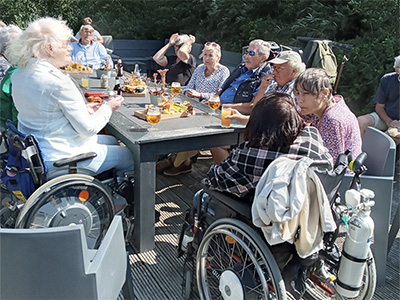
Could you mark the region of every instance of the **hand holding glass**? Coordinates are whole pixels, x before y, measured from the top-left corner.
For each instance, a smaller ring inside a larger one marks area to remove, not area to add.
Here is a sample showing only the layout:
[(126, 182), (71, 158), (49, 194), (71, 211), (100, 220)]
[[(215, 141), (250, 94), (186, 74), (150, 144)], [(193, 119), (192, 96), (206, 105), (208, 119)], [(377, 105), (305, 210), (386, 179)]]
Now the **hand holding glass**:
[(231, 119), (225, 119), (226, 116), (230, 116), (232, 112), (232, 111), (231, 107), (228, 107), (222, 106), (221, 113), (221, 126), (225, 128), (229, 128), (231, 123)]
[(151, 130), (155, 131), (154, 125), (160, 122), (161, 118), (161, 112), (159, 108), (157, 107), (151, 107), (150, 109), (149, 107), (146, 117), (147, 121), (152, 125), (152, 129)]
[(208, 105), (213, 111), (214, 112), (210, 115), (215, 115), (215, 110), (219, 108), (220, 106), (220, 99), (218, 95), (214, 94), (212, 95), (211, 95), (208, 101)]

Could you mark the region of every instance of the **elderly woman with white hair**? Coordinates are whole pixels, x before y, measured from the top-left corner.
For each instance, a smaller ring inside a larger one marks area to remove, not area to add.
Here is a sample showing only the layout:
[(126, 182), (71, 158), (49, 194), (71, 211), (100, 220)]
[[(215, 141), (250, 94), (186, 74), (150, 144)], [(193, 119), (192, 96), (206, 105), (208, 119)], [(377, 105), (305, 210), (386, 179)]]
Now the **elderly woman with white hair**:
[(211, 94), (218, 92), (227, 78), (228, 78), (230, 73), (228, 68), (225, 66), (220, 64), (221, 54), (221, 49), (220, 45), (214, 42), (207, 42), (204, 46), (202, 53), (199, 58), (203, 58), (203, 63), (196, 68), (187, 86), (183, 91), (185, 95), (191, 98), (196, 98), (200, 100), (208, 100)]
[(0, 81), (3, 79), (4, 75), (7, 70), (11, 65), (5, 55), (5, 52), (10, 41), (18, 37), (21, 32), (21, 29), (17, 26), (11, 24), (9, 25), (4, 27), (0, 29)]
[[(193, 42), (195, 44), (195, 37), (192, 35), (188, 35), (184, 34), (180, 35), (177, 32), (171, 35), (168, 43), (161, 48), (153, 57), (153, 60), (159, 65), (164, 68), (169, 70), (166, 74), (166, 81), (169, 85), (173, 82), (179, 82), (183, 86), (187, 85), (196, 67), (196, 60), (194, 56), (190, 54)], [(165, 55), (170, 47), (174, 47), (175, 55), (167, 56)]]
[(53, 162), (60, 159), (87, 152), (97, 152), (97, 157), (92, 160), (79, 162), (77, 166), (88, 169), (98, 174), (104, 171), (114, 168), (120, 177), (125, 172), (133, 170), (133, 160), (132, 155), (126, 147), (121, 147), (114, 137), (96, 134), (108, 123), (113, 111), (119, 108), (123, 100), (120, 96), (111, 99), (106, 103), (86, 104), (83, 95), (68, 75), (62, 74), (60, 67), (70, 63), (71, 40), (72, 30), (61, 20), (48, 17), (38, 19), (30, 24), (17, 39), (13, 41), (7, 49), (7, 53), (12, 63), (20, 67), (12, 76), (12, 94), (18, 113), (18, 129), (25, 134), (33, 134), (40, 143), (49, 172), (54, 171)]

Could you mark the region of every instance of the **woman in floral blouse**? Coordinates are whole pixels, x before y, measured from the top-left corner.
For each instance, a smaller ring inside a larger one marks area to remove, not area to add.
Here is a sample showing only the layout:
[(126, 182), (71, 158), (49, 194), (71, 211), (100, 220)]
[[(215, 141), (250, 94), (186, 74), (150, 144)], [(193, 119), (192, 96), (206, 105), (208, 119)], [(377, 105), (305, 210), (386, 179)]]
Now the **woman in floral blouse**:
[(185, 95), (191, 98), (196, 98), (200, 100), (208, 100), (211, 94), (218, 92), (224, 82), (229, 76), (230, 73), (228, 68), (220, 64), (219, 62), (221, 58), (221, 48), (216, 42), (207, 42), (204, 46), (204, 48), (200, 56), (203, 60), (203, 64), (199, 65), (195, 70), (187, 86), (183, 91)]
[(339, 95), (332, 96), (332, 87), (328, 76), (323, 69), (314, 68), (310, 68), (300, 74), (297, 78), (294, 84), (294, 94), (296, 98), (302, 114), (307, 122), (318, 129), (327, 148), (335, 161), (339, 155), (349, 149), (352, 151), (353, 157), (357, 157), (361, 152), (362, 144), (360, 131), (357, 119), (346, 104), (343, 97)]

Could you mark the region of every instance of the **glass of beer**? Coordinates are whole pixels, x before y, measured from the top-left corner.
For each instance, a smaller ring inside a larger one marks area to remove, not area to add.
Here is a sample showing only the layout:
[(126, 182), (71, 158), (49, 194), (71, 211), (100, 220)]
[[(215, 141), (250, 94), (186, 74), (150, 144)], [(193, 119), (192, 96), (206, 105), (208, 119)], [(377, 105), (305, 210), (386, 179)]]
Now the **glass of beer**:
[(171, 93), (175, 96), (181, 93), (182, 89), (180, 83), (181, 82), (172, 82), (171, 87)]
[(214, 94), (212, 94), (209, 99), (208, 101), (208, 105), (213, 111), (214, 112), (210, 114), (212, 115), (216, 115), (214, 111), (220, 107), (220, 99), (218, 95)]
[(152, 129), (150, 130), (154, 131), (155, 130), (154, 125), (160, 122), (161, 118), (161, 112), (159, 107), (150, 107), (147, 112), (146, 118), (148, 122), (152, 125)]
[(89, 87), (89, 80), (88, 76), (83, 76), (81, 79), (81, 83), (82, 87), (87, 88)]
[(227, 107), (223, 105), (221, 109), (221, 126), (225, 128), (229, 128), (231, 123), (231, 119), (225, 119), (226, 116), (230, 116), (232, 111), (230, 107)]

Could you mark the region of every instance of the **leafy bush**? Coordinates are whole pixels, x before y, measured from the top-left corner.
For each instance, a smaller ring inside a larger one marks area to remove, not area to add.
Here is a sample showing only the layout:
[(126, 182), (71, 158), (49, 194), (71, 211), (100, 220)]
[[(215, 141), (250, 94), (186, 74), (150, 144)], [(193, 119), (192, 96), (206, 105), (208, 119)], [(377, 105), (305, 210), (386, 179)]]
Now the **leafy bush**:
[(284, 0), (166, 0), (35, 0), (0, 0), (3, 21), (25, 27), (29, 21), (42, 16), (62, 17), (77, 32), (84, 17), (89, 16), (93, 19), (95, 28), (102, 34), (112, 34), (114, 39), (165, 39), (175, 32), (195, 34), (198, 42), (217, 41), (224, 50), (240, 52), (252, 39), (259, 38), (301, 48), (305, 46), (296, 41), (296, 36), (303, 36), (329, 39), (334, 41), (353, 45), (353, 51), (345, 53), (334, 48), (340, 66), (344, 54), (350, 59), (345, 65), (338, 89), (356, 114), (371, 112), (374, 107), (372, 99), (380, 79), (383, 74), (393, 71), (393, 58), (400, 54), (398, 25), (400, 12), (398, 0), (327, 0), (323, 1), (307, 0), (288, 1)]

